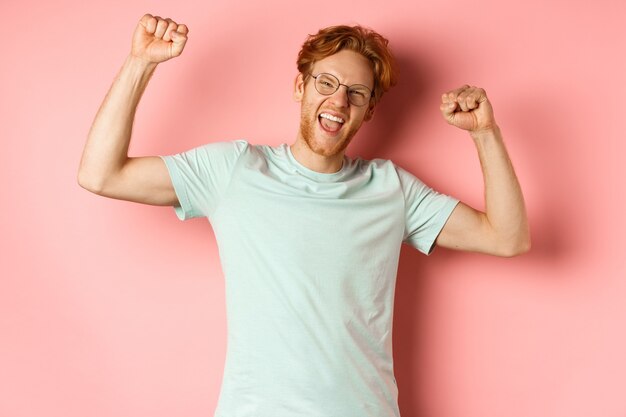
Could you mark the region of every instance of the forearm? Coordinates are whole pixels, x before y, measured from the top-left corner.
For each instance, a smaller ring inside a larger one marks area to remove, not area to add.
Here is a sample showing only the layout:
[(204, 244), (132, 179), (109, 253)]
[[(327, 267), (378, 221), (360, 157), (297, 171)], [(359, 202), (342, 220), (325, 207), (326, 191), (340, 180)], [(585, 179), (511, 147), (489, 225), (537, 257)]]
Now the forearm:
[(510, 248), (515, 252), (526, 252), (530, 247), (530, 230), (522, 191), (504, 143), (500, 129), (496, 126), (495, 128), (477, 133), (472, 132), (471, 136), (477, 148), (484, 178), (485, 188), (485, 195), (486, 217), (500, 246)]
[(126, 59), (101, 106), (90, 129), (80, 164), (78, 175), (78, 180), (82, 187), (95, 189), (101, 187), (106, 178), (120, 170), (128, 158), (128, 151), (135, 113), (141, 97), (155, 69), (157, 64), (145, 62), (129, 55)]

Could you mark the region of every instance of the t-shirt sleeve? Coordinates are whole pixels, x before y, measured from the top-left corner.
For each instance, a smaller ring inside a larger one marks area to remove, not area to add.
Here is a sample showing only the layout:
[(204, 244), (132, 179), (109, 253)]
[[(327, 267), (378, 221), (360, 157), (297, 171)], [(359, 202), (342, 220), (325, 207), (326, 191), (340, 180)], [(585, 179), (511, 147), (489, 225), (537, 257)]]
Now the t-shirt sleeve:
[(230, 181), (238, 159), (248, 145), (248, 141), (242, 140), (226, 142), (216, 142), (202, 145), (180, 153), (171, 155), (159, 156), (166, 164), (174, 189), (179, 201), (179, 205), (173, 207), (177, 216), (181, 221), (197, 217), (209, 217), (218, 205), (220, 198)]
[(430, 255), (434, 251), (436, 239), (459, 200), (448, 195), (442, 194), (430, 188), (408, 171), (396, 166), (404, 195), (405, 203), (405, 229), (403, 242), (414, 247), (426, 255)]

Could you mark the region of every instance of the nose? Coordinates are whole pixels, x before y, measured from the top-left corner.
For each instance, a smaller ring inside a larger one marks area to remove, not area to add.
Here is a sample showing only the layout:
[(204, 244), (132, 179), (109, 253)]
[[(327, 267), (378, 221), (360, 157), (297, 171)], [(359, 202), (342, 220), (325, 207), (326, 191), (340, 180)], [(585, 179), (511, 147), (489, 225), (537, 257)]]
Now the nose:
[(348, 87), (344, 86), (345, 85), (341, 85), (330, 97), (331, 102), (338, 107), (348, 107), (349, 103), (348, 92)]

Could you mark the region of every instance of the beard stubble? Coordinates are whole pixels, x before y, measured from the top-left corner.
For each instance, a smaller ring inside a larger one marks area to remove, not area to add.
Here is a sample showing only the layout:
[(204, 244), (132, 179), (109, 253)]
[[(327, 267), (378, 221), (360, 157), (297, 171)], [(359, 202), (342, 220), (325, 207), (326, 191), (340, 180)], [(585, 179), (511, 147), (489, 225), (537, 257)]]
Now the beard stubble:
[(308, 147), (317, 154), (327, 157), (331, 157), (341, 153), (345, 150), (359, 129), (360, 126), (351, 126), (347, 132), (342, 132), (343, 138), (333, 139), (327, 139), (328, 142), (337, 141), (331, 148), (329, 148), (318, 142), (315, 138), (315, 130), (318, 119), (311, 120), (310, 115), (314, 115), (317, 113), (309, 106), (303, 106), (301, 114), (300, 133)]

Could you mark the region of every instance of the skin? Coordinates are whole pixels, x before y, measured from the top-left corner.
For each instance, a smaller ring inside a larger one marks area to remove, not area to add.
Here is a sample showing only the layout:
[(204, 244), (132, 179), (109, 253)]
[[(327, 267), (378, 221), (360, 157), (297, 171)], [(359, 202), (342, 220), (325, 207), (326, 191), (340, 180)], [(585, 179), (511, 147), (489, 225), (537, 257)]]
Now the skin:
[[(373, 106), (366, 105), (361, 107), (355, 106), (348, 101), (347, 88), (342, 86), (333, 95), (325, 96), (317, 92), (314, 85), (314, 79), (310, 76), (305, 83), (302, 74), (297, 75), (295, 82), (294, 100), (301, 103), (301, 123), (295, 142), (291, 147), (292, 154), (303, 165), (312, 170), (323, 173), (331, 173), (340, 171), (346, 148), (365, 120), (370, 120), (373, 114)], [(361, 84), (373, 89), (374, 77), (369, 60), (362, 55), (350, 50), (343, 50), (335, 54), (318, 61), (313, 65), (311, 73), (315, 75), (323, 72), (335, 75), (341, 83), (346, 85)], [(345, 122), (336, 136), (332, 135), (322, 129), (318, 122), (318, 115), (326, 110), (343, 118)]]
[(461, 202), (456, 207), (436, 240), (437, 245), (453, 249), (478, 252), (506, 257), (516, 256), (529, 251), (531, 246), (530, 229), (521, 188), (516, 176), (499, 127), (496, 122), (492, 106), (484, 89), (473, 86), (465, 85), (442, 94), (440, 108), (443, 118), (451, 125), (469, 132), (478, 152), (485, 185), (485, 212), (478, 211)]
[[(180, 206), (166, 166), (159, 156), (128, 157), (128, 152), (135, 112), (141, 97), (157, 65), (180, 55), (187, 41), (189, 31), (186, 25), (176, 23), (172, 19), (146, 14), (140, 20), (133, 35), (131, 51), (99, 109), (89, 132), (78, 171), (78, 182), (81, 187), (102, 196), (154, 205)], [(458, 250), (471, 251), (507, 257), (527, 252), (530, 248), (530, 232), (522, 192), (485, 90), (474, 86), (465, 85), (442, 94), (440, 108), (444, 120), (454, 127), (466, 130), (476, 146), (485, 182), (485, 212), (478, 211), (461, 202), (456, 206), (436, 240), (437, 245)], [(323, 96), (316, 91), (312, 79), (306, 81), (299, 75), (295, 79), (294, 99), (301, 104), (301, 124), (291, 151), (299, 162), (310, 169), (323, 173), (331, 173), (340, 171), (346, 148), (364, 122), (372, 118), (374, 106), (355, 107), (348, 102), (345, 86), (330, 96)], [(373, 86), (373, 72), (367, 59), (351, 51), (341, 51), (314, 64), (312, 73), (328, 72), (335, 75), (342, 84)], [(321, 111), (329, 111), (344, 118), (346, 122), (337, 135), (330, 135), (319, 127), (317, 117)]]
[(158, 64), (179, 56), (182, 52), (188, 39), (189, 30), (186, 25), (177, 23), (171, 19), (145, 14), (137, 24), (132, 37), (131, 50), (98, 110), (87, 137), (79, 167), (77, 179), (80, 186), (87, 190), (100, 196), (154, 205), (180, 205), (164, 162), (157, 156), (129, 157), (128, 152), (134, 118), (138, 104)]
[[(468, 131), (476, 146), (484, 175), (486, 211), (482, 212), (460, 202), (453, 211), (436, 240), (436, 245), (452, 249), (477, 252), (506, 257), (515, 256), (530, 251), (530, 231), (521, 188), (515, 174), (491, 105), (484, 89), (467, 84), (442, 94), (440, 108), (441, 114), (447, 123), (457, 128)], [(301, 164), (322, 174), (340, 171), (345, 150), (364, 121), (371, 120), (374, 107), (355, 107), (348, 102), (346, 89), (342, 87), (331, 96), (323, 96), (315, 90), (312, 77), (305, 82), (300, 73), (295, 80), (294, 99), (301, 103), (301, 124), (295, 143), (290, 147), (294, 156)], [(360, 83), (369, 87), (373, 86), (373, 74), (369, 61), (359, 54), (348, 50), (343, 50), (314, 64), (312, 73), (328, 72), (336, 76), (342, 84), (350, 85)], [(320, 128), (317, 117), (323, 110), (330, 110), (343, 116), (346, 122), (338, 135), (332, 136)]]

